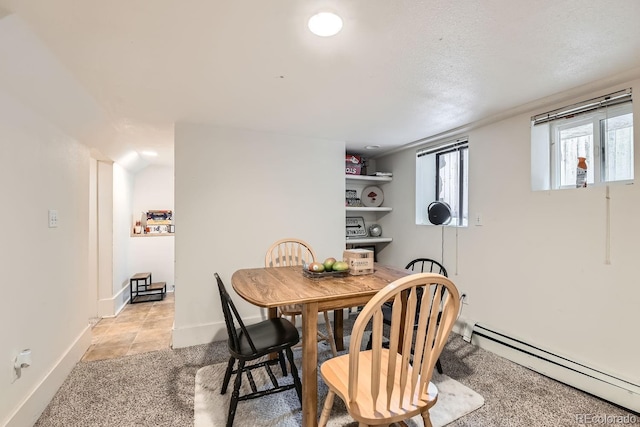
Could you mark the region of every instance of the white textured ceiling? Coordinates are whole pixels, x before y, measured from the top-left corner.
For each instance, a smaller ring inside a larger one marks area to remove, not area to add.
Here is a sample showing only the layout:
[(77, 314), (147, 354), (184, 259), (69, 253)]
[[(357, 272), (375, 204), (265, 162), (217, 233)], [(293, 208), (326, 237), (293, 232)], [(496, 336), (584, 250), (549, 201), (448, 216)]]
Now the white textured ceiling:
[[(476, 0), (304, 0), (107, 0), (0, 0), (0, 8), (6, 17), (0, 20), (0, 47), (6, 59), (25, 61), (25, 56), (46, 57), (51, 65), (31, 70), (36, 79), (58, 87), (58, 92), (45, 90), (30, 93), (29, 75), (0, 70), (7, 90), (52, 118), (68, 112), (63, 126), (113, 159), (127, 150), (157, 149), (162, 155), (149, 163), (172, 164), (173, 123), (187, 121), (345, 141), (349, 151), (361, 151), (368, 143), (382, 146), (374, 155), (471, 123), (481, 121), (523, 104), (640, 67), (640, 1), (636, 0)], [(344, 29), (331, 39), (314, 36), (305, 28), (308, 17), (321, 10), (334, 10), (344, 19)], [(90, 103), (97, 112), (91, 120), (76, 113)], [(61, 88), (71, 87), (84, 95), (60, 99)], [(17, 44), (5, 37), (23, 40)]]

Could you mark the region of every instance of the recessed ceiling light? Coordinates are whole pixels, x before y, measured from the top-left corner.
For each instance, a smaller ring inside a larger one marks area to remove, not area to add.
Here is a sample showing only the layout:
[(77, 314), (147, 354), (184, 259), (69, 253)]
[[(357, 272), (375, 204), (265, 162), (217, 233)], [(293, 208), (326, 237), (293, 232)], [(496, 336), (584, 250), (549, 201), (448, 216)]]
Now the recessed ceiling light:
[(308, 22), (308, 26), (311, 32), (322, 37), (327, 37), (335, 35), (342, 29), (343, 23), (342, 19), (336, 14), (328, 12), (321, 12), (311, 17)]
[(148, 150), (146, 151), (142, 151), (142, 154), (147, 156), (151, 156), (153, 157), (158, 156), (158, 153), (155, 151)]
[(369, 150), (373, 150), (381, 148), (380, 147), (380, 145), (369, 145), (365, 146), (365, 149)]

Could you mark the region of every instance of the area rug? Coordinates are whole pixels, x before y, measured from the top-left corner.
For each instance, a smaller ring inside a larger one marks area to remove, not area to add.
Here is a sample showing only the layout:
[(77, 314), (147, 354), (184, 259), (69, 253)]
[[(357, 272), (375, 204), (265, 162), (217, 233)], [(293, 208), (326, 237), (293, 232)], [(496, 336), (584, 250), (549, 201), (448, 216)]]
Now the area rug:
[[(240, 426), (272, 426), (295, 427), (301, 425), (302, 415), (299, 402), (294, 389), (238, 403), (234, 424)], [(225, 396), (220, 394), (220, 389), (226, 368), (226, 362), (200, 368), (196, 373), (194, 405), (195, 427), (225, 427), (230, 397), (233, 385), (233, 378)], [(442, 427), (484, 405), (484, 398), (469, 388), (445, 375), (435, 372), (432, 381), (438, 388), (439, 392), (438, 402), (430, 411), (433, 427)], [(358, 425), (348, 414), (341, 399), (336, 396), (328, 426), (332, 427), (345, 426), (353, 427)], [(320, 412), (327, 393), (327, 387), (319, 376), (318, 405)], [(262, 369), (252, 372), (257, 384), (270, 384), (267, 374)], [(424, 426), (422, 417), (418, 416), (406, 422), (410, 426), (415, 427)], [(290, 377), (281, 378), (281, 371), (276, 365), (273, 370), (281, 384), (290, 383)], [(245, 376), (242, 384), (241, 395), (250, 390)], [(320, 360), (330, 357), (330, 353), (324, 352), (318, 355)], [(299, 351), (295, 355), (299, 357)]]

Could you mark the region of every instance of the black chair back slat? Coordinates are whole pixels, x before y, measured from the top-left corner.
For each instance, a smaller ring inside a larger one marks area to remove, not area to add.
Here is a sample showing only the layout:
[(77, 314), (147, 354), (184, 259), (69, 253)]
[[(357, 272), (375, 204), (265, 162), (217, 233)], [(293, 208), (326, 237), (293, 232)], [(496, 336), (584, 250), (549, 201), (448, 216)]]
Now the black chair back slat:
[[(440, 274), (448, 278), (448, 274), (446, 268), (439, 262), (429, 258), (418, 258), (411, 261), (406, 265), (405, 269), (411, 270), (417, 272), (423, 273), (427, 272)], [(421, 300), (422, 294), (420, 288), (417, 292), (418, 299)], [(443, 286), (441, 298), (443, 298), (445, 290)]]
[(418, 271), (422, 273), (427, 272), (441, 274), (446, 277), (448, 277), (447, 270), (442, 264), (437, 261), (427, 258), (417, 258), (408, 263), (405, 269), (414, 271)]
[(241, 330), (243, 335), (247, 340), (253, 352), (257, 354), (257, 350), (241, 318), (221, 279), (217, 273), (214, 274), (218, 285), (225, 321), (229, 338), (233, 344), (233, 348), (240, 349), (240, 340), (237, 331)]

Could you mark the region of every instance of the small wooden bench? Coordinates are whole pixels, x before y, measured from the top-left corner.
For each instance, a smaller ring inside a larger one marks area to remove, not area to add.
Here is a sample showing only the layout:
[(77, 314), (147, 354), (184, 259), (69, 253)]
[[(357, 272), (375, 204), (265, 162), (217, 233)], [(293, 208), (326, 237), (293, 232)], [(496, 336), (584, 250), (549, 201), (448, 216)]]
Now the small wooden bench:
[(150, 272), (145, 273), (137, 273), (130, 278), (130, 304), (136, 303), (154, 301), (159, 301), (163, 300), (166, 294), (166, 282), (152, 282), (152, 276)]

